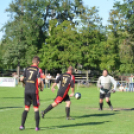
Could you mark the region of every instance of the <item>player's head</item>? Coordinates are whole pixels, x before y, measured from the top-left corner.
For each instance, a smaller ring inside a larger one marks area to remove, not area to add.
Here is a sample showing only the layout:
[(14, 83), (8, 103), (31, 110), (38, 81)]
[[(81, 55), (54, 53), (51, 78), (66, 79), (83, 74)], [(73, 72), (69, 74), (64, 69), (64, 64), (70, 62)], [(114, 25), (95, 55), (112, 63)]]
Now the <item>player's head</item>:
[(71, 66), (68, 67), (68, 72), (71, 73), (73, 73), (73, 67)]
[(39, 57), (38, 56), (34, 56), (32, 60), (32, 63), (38, 65), (40, 61)]
[(108, 70), (104, 69), (102, 74), (105, 78), (108, 74)]

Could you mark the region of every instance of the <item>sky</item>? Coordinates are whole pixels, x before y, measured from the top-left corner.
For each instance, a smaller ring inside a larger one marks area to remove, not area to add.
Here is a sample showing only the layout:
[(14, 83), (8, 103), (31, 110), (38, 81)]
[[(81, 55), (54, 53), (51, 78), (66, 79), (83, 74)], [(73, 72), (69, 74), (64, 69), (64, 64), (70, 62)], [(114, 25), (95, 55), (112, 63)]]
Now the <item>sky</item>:
[[(113, 3), (114, 5), (115, 0), (83, 0), (85, 6), (91, 7), (95, 6), (99, 9), (99, 13), (100, 17), (101, 17), (103, 18), (102, 23), (103, 25), (107, 25), (107, 22), (109, 15), (110, 10), (113, 8)], [(5, 10), (9, 5), (12, 1), (13, 0), (0, 0), (0, 19), (1, 17), (0, 22), (0, 30), (7, 21), (8, 19), (9, 21), (9, 18), (7, 14), (6, 12), (5, 14)], [(0, 32), (0, 41), (4, 33), (2, 32)], [(117, 0), (122, 2), (124, 0)]]

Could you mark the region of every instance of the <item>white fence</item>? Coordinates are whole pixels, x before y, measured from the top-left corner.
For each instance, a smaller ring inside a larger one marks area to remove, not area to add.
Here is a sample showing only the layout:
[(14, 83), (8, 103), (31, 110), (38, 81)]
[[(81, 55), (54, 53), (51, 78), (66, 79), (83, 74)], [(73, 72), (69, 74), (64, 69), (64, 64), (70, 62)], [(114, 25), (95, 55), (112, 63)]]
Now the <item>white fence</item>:
[(11, 77), (0, 77), (0, 87), (15, 87), (16, 86), (16, 82), (15, 78)]

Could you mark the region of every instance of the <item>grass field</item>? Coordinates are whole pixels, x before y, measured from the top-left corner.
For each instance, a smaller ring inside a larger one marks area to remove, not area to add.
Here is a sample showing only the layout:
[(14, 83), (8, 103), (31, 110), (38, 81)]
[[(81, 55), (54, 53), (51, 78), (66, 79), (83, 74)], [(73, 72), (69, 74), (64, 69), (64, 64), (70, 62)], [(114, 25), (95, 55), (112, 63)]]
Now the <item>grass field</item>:
[[(110, 111), (106, 103), (104, 103), (104, 111), (98, 111), (98, 107), (99, 93), (95, 87), (86, 88), (82, 88), (75, 91), (81, 92), (82, 96), (83, 97), (79, 100), (74, 99), (76, 98), (72, 98), (71, 115), (76, 120), (69, 120), (69, 121), (65, 119), (65, 104), (64, 102), (54, 109), (47, 114), (46, 114), (45, 118), (40, 120), (40, 126), (41, 130), (38, 132), (35, 131), (35, 125), (33, 108), (31, 107), (25, 126), (26, 129), (23, 131), (19, 131), (20, 121), (21, 123), (21, 117), (24, 107), (24, 99), (23, 97), (24, 93), (24, 89), (21, 87), (14, 88), (0, 88), (0, 134), (37, 134), (35, 133), (44, 134), (134, 134), (134, 113), (133, 109), (134, 105), (134, 93), (126, 92), (118, 92), (112, 95), (111, 99), (115, 111)], [(56, 94), (51, 92), (50, 89), (46, 89), (42, 92), (40, 92), (40, 111), (44, 109), (52, 102), (53, 98), (55, 98)]]

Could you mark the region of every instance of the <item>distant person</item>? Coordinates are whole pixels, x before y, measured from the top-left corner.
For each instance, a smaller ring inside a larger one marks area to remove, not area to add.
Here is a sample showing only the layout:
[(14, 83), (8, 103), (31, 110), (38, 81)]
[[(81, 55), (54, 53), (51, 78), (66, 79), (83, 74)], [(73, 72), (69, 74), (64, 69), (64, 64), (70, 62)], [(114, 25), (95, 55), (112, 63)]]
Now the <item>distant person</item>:
[[(54, 102), (51, 104), (43, 111), (42, 111), (41, 115), (42, 113), (42, 118), (44, 118), (44, 115), (58, 105), (58, 104), (63, 102), (64, 100), (66, 103), (66, 108), (65, 108), (67, 120), (71, 120), (74, 119), (70, 117), (70, 106), (71, 104), (70, 97), (73, 97), (74, 96), (74, 92), (75, 88), (74, 90), (75, 84), (75, 77), (72, 75), (73, 71), (73, 67), (70, 66), (67, 71), (67, 72), (59, 76), (57, 80), (56, 79), (56, 83), (53, 84), (51, 90), (54, 92), (55, 89), (56, 91), (55, 87), (57, 84), (58, 83), (61, 81), (59, 90), (58, 91), (57, 96)], [(69, 97), (68, 93), (71, 86), (71, 90), (72, 92)]]
[[(61, 74), (57, 73), (56, 77), (56, 81), (60, 75)], [(59, 90), (60, 83), (61, 82), (57, 83), (57, 86)]]
[(134, 81), (134, 77), (131, 73), (131, 76), (129, 78), (129, 92), (133, 92), (133, 87)]
[[(108, 71), (107, 70), (103, 70), (102, 76), (100, 77), (99, 78), (97, 82), (97, 85), (100, 89), (100, 100), (99, 104), (100, 106), (99, 110), (103, 110), (103, 99), (106, 98), (106, 101), (112, 111), (113, 109), (110, 99), (111, 92), (109, 91), (111, 91), (115, 92), (117, 85), (117, 83), (112, 76), (108, 75)], [(114, 85), (114, 89), (112, 91), (112, 85)]]
[(122, 83), (119, 88), (119, 91), (124, 92), (122, 91), (126, 91), (126, 89), (123, 85)]
[(45, 74), (43, 72), (43, 78), (44, 88), (46, 88), (45, 82), (45, 78), (46, 78)]
[(41, 80), (38, 66), (39, 62), (39, 57), (35, 56), (32, 61), (33, 64), (29, 67), (28, 66), (24, 72), (23, 76), (20, 77), (20, 81), (24, 81), (25, 78), (25, 109), (22, 115), (22, 120), (21, 125), (19, 129), (22, 130), (26, 129), (25, 128), (25, 123), (27, 116), (28, 113), (32, 102), (33, 104), (35, 114), (36, 126), (35, 130), (38, 131), (39, 129), (39, 123), (40, 119), (39, 112), (39, 96), (38, 92), (39, 92), (38, 88), (38, 84), (40, 84)]
[(51, 77), (50, 73), (46, 76), (48, 87), (49, 88), (50, 88), (51, 82), (52, 75)]
[(126, 92), (130, 91), (129, 90), (129, 77), (126, 77), (125, 82), (126, 80)]

